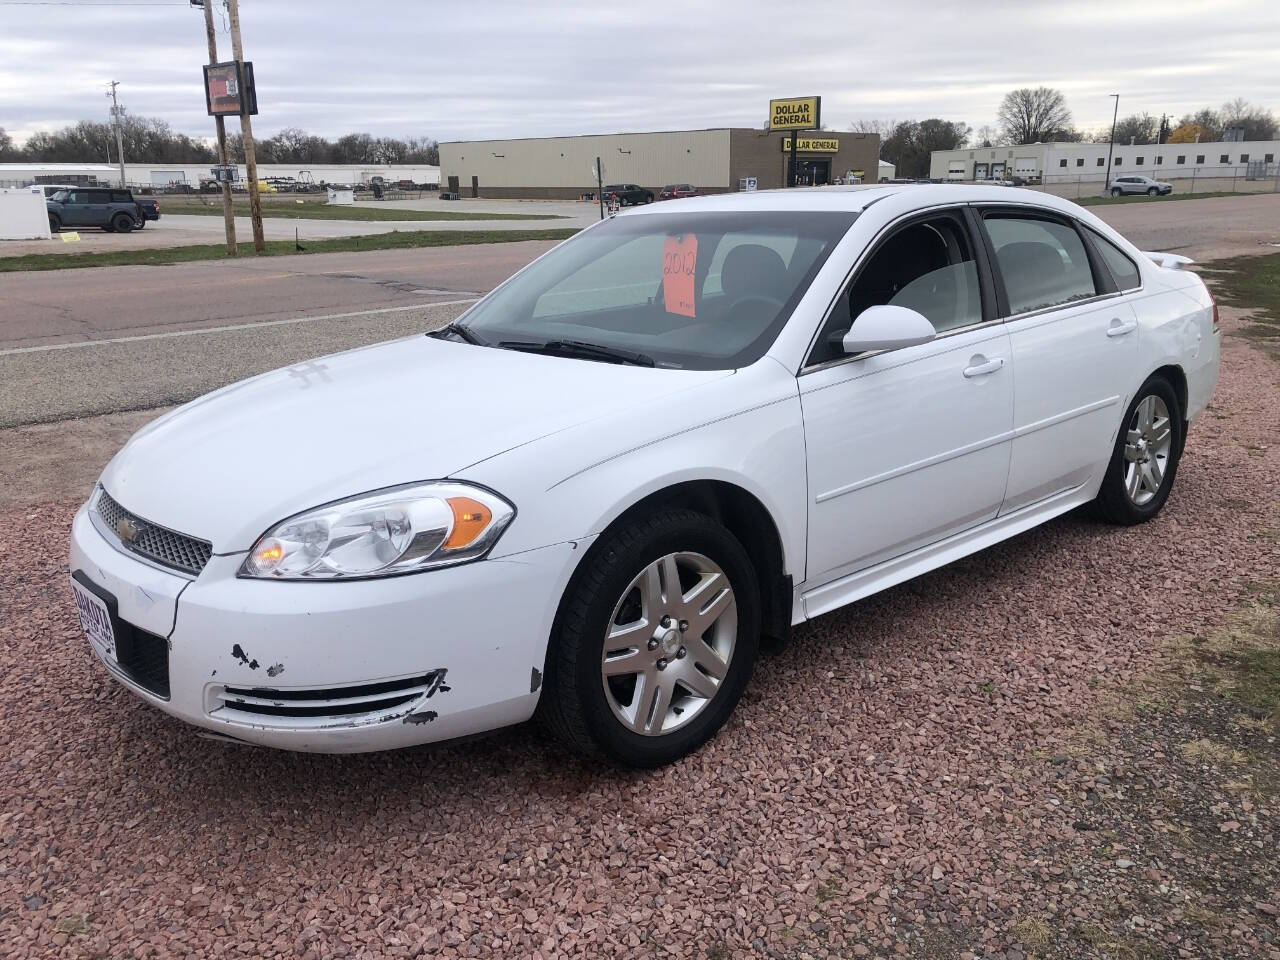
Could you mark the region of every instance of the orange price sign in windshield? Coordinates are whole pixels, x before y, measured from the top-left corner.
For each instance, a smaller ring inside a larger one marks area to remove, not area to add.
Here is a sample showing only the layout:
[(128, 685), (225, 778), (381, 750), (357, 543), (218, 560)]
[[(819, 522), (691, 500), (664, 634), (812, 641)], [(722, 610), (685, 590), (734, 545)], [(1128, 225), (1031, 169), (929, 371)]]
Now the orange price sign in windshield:
[(697, 259), (697, 234), (682, 234), (666, 236), (663, 255), (663, 294), (667, 313), (695, 318), (695, 279)]

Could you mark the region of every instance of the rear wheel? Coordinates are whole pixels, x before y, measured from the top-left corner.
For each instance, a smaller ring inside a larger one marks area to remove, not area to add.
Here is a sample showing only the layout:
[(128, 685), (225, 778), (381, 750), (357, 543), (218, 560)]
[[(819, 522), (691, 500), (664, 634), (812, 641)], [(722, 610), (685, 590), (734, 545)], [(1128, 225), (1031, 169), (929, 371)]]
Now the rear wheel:
[(629, 523), (599, 542), (564, 597), (550, 649), (539, 714), (550, 730), (572, 748), (632, 767), (652, 767), (672, 762), (708, 741), (728, 719), (751, 675), (759, 643), (760, 603), (756, 575), (744, 548), (728, 530), (705, 515), (687, 510), (671, 510)]
[(1177, 394), (1167, 380), (1159, 376), (1148, 379), (1138, 391), (1125, 416), (1096, 503), (1103, 518), (1121, 525), (1134, 525), (1151, 519), (1160, 511), (1169, 496), (1176, 474), (1184, 441), (1182, 413)]
[(1111, 197), (1118, 197), (1122, 195), (1122, 190), (1116, 186), (1111, 189)]
[(134, 227), (134, 219), (126, 214), (118, 214), (111, 220), (111, 225), (116, 232), (127, 233), (131, 232)]
[(60, 232), (62, 224), (60, 218), (55, 215), (49, 215), (49, 225), (51, 233), (56, 233)]

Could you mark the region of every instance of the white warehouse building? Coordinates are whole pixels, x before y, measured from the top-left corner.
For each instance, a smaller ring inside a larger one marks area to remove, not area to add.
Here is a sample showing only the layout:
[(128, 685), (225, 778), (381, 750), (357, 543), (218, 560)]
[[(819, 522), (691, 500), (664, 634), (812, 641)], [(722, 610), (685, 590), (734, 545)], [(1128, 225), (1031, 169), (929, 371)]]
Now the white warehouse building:
[[(1027, 145), (935, 151), (931, 153), (930, 179), (961, 181), (1014, 180), (1046, 186), (1094, 182), (1100, 185), (1106, 177), (1109, 143), (1036, 143)], [(1140, 175), (1166, 181), (1188, 178), (1269, 180), (1280, 175), (1280, 140), (1223, 142), (1147, 144), (1114, 144), (1110, 175)]]
[[(316, 183), (347, 184), (353, 185), (370, 182), (375, 175), (393, 183), (404, 180), (431, 186), (439, 184), (439, 166), (429, 165), (329, 164), (258, 164), (258, 179), (279, 178)], [(0, 163), (0, 187), (19, 187), (34, 183), (55, 184), (119, 184), (120, 172), (118, 165), (97, 162), (75, 163), (14, 163)], [(212, 178), (210, 164), (172, 163), (141, 163), (125, 162), (125, 177), (127, 184), (135, 188), (172, 189), (176, 187), (198, 189), (201, 183)], [(243, 182), (247, 175), (245, 165), (238, 164), (239, 178)]]

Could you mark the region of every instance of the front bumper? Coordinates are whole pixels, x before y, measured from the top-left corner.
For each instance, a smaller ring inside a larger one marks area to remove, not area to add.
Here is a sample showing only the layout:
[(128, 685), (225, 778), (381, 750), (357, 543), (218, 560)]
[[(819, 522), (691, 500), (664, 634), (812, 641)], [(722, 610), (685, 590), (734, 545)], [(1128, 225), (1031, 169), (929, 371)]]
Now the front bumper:
[(114, 677), (149, 704), (206, 730), (241, 741), (293, 750), (337, 753), (386, 749), (457, 738), (524, 721), (532, 715), (539, 695), (546, 648), (558, 602), (585, 542), (558, 544), (506, 557), (400, 577), (348, 582), (298, 583), (246, 580), (235, 577), (245, 554), (214, 556), (195, 580), (157, 569), (119, 550), (94, 527), (83, 507), (73, 522), (70, 566), (116, 600), (119, 620), (165, 640), (168, 646), (168, 698), (146, 687), (118, 665), (104, 661)]

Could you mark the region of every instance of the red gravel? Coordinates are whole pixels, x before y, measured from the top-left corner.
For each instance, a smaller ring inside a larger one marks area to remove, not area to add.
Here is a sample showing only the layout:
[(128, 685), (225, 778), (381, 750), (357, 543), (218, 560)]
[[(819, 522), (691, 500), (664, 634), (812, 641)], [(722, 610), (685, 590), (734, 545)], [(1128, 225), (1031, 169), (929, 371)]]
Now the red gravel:
[[(790, 652), (762, 663), (731, 725), (702, 752), (664, 771), (626, 775), (559, 754), (526, 729), (450, 748), (347, 757), (295, 755), (208, 742), (123, 692), (94, 662), (72, 616), (63, 549), (73, 504), (55, 503), (0, 512), (0, 948), (2, 956), (247, 956), (300, 958), (408, 956), (711, 956), (1022, 955), (1012, 924), (1047, 908), (1101, 916), (1110, 908), (1105, 888), (1054, 892), (1029, 850), (1087, 843), (1053, 805), (1036, 756), (1055, 753), (1097, 707), (1097, 681), (1128, 683), (1157, 661), (1162, 639), (1219, 623), (1245, 582), (1277, 574), (1277, 540), (1259, 535), (1275, 518), (1239, 512), (1244, 499), (1272, 514), (1279, 469), (1280, 366), (1237, 339), (1228, 339), (1215, 406), (1193, 430), (1171, 502), (1156, 522), (1125, 531), (1071, 516), (802, 628)], [(33, 546), (49, 530), (51, 549)]]

